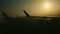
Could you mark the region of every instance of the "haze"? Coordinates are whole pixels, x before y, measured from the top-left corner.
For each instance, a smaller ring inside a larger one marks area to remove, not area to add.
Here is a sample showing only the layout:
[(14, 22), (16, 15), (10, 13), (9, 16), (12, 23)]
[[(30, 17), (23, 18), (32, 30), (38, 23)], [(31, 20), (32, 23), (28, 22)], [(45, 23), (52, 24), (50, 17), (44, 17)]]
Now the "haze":
[(5, 12), (10, 16), (17, 16), (15, 15), (21, 16), (25, 16), (24, 12), (23, 14), (23, 9), (24, 9), (32, 16), (60, 16), (60, 0), (0, 0), (0, 12), (4, 11)]

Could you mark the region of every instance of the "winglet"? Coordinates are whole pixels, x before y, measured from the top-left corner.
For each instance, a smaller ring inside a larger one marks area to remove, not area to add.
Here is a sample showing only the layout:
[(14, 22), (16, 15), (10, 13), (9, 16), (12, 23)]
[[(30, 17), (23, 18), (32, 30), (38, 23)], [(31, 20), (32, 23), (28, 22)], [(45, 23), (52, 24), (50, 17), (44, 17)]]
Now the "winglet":
[(26, 16), (29, 17), (31, 16), (24, 10), (23, 10)]

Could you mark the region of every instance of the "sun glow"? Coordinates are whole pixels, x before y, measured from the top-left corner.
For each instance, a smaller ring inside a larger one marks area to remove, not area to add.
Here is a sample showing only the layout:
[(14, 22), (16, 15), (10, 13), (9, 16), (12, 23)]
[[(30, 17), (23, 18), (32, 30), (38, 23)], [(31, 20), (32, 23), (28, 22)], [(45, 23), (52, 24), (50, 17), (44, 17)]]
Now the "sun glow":
[(46, 15), (47, 17), (51, 11), (50, 12), (51, 4), (49, 2), (45, 2), (44, 5), (44, 11), (43, 11)]
[(46, 9), (49, 9), (50, 7), (50, 5), (47, 1), (44, 5), (45, 10)]

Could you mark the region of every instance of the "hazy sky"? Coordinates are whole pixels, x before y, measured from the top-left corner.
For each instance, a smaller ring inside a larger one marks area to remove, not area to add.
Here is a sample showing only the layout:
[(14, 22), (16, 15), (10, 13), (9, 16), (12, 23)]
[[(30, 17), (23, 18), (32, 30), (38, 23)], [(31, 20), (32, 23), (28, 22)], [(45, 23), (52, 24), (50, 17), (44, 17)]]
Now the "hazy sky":
[(6, 13), (10, 16), (14, 16), (18, 15), (19, 16), (23, 16), (24, 15), (23, 10), (24, 9), (32, 16), (48, 16), (46, 15), (55, 16), (60, 15), (60, 0), (0, 0), (0, 12), (4, 11)]

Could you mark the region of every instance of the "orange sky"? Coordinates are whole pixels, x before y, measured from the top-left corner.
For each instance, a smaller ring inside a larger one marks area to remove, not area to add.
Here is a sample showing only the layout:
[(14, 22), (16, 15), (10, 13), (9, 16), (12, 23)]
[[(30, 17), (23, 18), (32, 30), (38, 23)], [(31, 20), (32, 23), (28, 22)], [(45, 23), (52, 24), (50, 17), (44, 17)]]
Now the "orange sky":
[[(18, 15), (18, 16), (24, 16), (25, 14), (24, 14), (23, 9), (25, 9), (31, 16), (60, 16), (60, 0), (19, 0), (19, 1), (18, 0), (15, 0), (15, 2), (12, 1), (12, 2), (9, 1), (9, 4), (8, 3), (6, 7), (8, 6), (8, 8), (7, 9), (4, 7), (3, 11), (6, 12), (9, 16), (15, 16)], [(8, 2), (8, 1), (5, 1)], [(4, 4), (5, 5), (5, 4)], [(8, 5), (9, 5), (9, 6)]]

